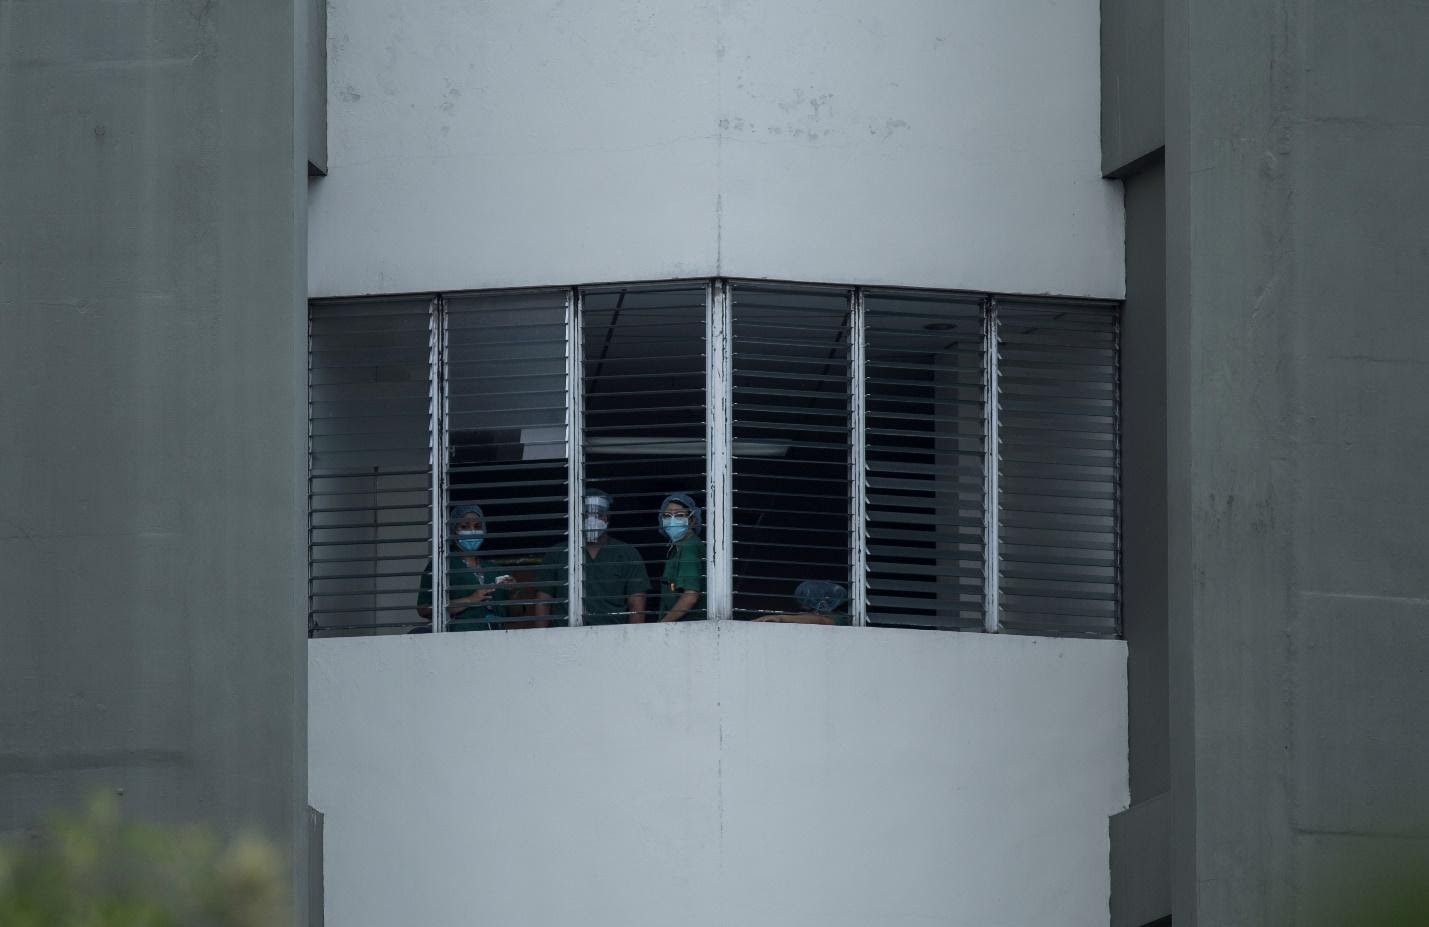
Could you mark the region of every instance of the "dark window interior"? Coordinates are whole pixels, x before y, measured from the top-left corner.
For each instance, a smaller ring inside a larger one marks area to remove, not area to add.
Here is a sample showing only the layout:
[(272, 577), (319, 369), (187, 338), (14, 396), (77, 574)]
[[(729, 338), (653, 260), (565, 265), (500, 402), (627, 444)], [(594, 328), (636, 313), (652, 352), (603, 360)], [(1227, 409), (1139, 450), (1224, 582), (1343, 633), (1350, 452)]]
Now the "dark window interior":
[(746, 619), (769, 613), (796, 610), (792, 592), (802, 580), (828, 580), (848, 587), (850, 582), (851, 472), (851, 378), (849, 295), (847, 290), (737, 286), (732, 297), (733, 381), (732, 385), (733, 563), (733, 617)]
[[(583, 291), (581, 344), (584, 385), (584, 426), (582, 434), (586, 488), (599, 488), (613, 498), (609, 534), (637, 548), (652, 580), (652, 594), (662, 572), (669, 542), (658, 531), (657, 510), (668, 493), (685, 492), (703, 509), (706, 483), (706, 288), (703, 284), (665, 287), (594, 288)], [(653, 614), (659, 599), (647, 603)]]

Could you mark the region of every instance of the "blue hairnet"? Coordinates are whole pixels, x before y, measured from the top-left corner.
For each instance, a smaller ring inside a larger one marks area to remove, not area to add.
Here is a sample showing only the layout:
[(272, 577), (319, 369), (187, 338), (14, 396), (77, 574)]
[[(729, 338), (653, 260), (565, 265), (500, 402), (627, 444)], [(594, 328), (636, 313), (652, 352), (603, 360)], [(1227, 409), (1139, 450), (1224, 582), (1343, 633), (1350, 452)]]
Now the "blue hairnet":
[(831, 582), (819, 580), (808, 580), (800, 583), (796, 588), (794, 595), (799, 604), (810, 611), (826, 614), (834, 612), (847, 598), (847, 590), (842, 586)]
[(467, 514), (475, 513), (480, 517), (484, 527), (486, 519), (480, 506), (474, 503), (464, 503), (451, 506), (449, 523), (454, 524)]
[(701, 527), (702, 522), (700, 509), (690, 495), (682, 492), (675, 492), (665, 497), (657, 510), (657, 525), (660, 516), (663, 512), (666, 505), (672, 501), (676, 502), (686, 507), (690, 513), (690, 525), (692, 531), (698, 533)]

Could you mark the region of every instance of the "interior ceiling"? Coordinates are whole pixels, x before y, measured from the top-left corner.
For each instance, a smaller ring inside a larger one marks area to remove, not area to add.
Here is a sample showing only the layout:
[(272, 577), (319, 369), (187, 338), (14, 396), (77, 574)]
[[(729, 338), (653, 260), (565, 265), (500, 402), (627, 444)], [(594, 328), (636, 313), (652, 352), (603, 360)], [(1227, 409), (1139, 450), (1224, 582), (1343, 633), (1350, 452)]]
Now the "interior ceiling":
[[(690, 361), (696, 345), (703, 347), (705, 338), (704, 289), (700, 287), (677, 290), (641, 290), (609, 291), (586, 297), (586, 313), (583, 329), (587, 394), (625, 389), (616, 382), (618, 373), (664, 374), (672, 378), (704, 377), (704, 369), (690, 370)], [(934, 355), (982, 335), (982, 320), (955, 311), (963, 307), (944, 304), (947, 314), (938, 314), (939, 302), (915, 304), (919, 315), (878, 314), (876, 343), (870, 346), (873, 352), (902, 352)], [(842, 336), (833, 344), (827, 331), (810, 338), (810, 328), (798, 326), (798, 314), (778, 311), (807, 305), (810, 297), (832, 304), (828, 290), (757, 291), (758, 306), (746, 306), (743, 310), (765, 327), (777, 324), (782, 315), (787, 324), (776, 328), (761, 327), (760, 337), (780, 341), (776, 353), (791, 363), (830, 360), (842, 366), (843, 359), (830, 354), (845, 342)], [(745, 358), (744, 369), (754, 369), (750, 358)], [(736, 322), (736, 352), (740, 331)]]

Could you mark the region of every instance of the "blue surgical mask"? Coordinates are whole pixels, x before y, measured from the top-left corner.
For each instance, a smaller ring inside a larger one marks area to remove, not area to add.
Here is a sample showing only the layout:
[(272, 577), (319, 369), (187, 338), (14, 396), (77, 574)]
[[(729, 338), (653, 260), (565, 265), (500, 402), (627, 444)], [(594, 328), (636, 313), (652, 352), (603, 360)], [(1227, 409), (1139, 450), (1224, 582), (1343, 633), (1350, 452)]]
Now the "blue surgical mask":
[(677, 542), (685, 536), (689, 528), (687, 516), (661, 516), (661, 529), (669, 538), (673, 542)]
[(462, 530), (458, 532), (458, 545), (463, 551), (470, 552), (474, 552), (478, 550), (483, 543), (485, 534), (483, 530)]

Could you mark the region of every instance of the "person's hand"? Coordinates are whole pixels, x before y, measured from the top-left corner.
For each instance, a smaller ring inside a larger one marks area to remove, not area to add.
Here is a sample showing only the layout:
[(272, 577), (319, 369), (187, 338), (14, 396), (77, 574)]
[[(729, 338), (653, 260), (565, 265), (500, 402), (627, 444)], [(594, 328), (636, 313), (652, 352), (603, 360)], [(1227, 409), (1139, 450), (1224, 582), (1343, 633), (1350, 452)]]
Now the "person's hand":
[(495, 588), (488, 586), (478, 587), (473, 593), (457, 601), (466, 602), (472, 604), (480, 604), (490, 598)]

